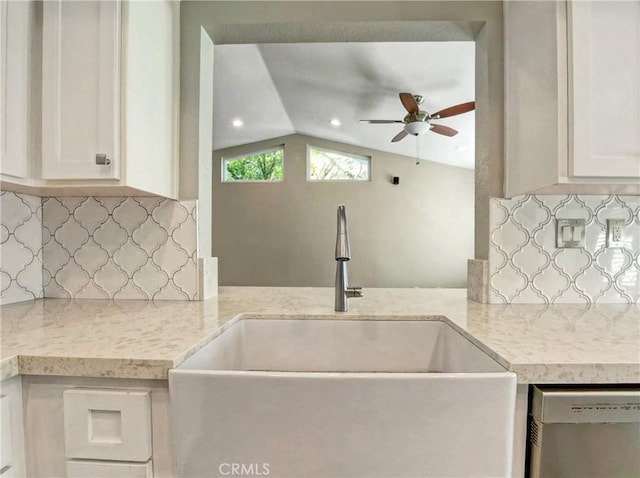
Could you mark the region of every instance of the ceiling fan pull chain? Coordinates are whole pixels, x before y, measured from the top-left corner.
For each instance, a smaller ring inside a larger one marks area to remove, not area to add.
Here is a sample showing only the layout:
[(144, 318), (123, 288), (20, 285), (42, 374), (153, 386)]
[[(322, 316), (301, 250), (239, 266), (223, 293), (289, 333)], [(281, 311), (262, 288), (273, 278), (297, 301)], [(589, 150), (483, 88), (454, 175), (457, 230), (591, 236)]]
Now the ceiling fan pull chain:
[(416, 165), (420, 165), (420, 136), (417, 136), (416, 139)]

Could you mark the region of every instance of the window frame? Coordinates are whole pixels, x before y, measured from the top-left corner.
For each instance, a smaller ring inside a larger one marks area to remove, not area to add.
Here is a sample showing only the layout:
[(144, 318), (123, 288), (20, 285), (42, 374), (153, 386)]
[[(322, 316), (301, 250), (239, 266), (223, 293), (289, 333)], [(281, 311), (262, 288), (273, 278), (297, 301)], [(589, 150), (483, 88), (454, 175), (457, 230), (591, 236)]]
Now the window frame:
[[(315, 146), (311, 144), (307, 144), (306, 151), (306, 178), (307, 182), (318, 183), (329, 183), (333, 182), (338, 183), (364, 183), (372, 181), (372, 157), (360, 154), (337, 150), (323, 147)], [(338, 154), (339, 155), (352, 158), (358, 160), (366, 160), (368, 165), (367, 172), (367, 179), (315, 179), (311, 178), (311, 150), (316, 150), (328, 153)]]
[[(248, 152), (249, 153), (243, 153), (239, 155), (227, 158), (221, 155), (221, 175), (220, 179), (221, 183), (233, 184), (234, 183), (280, 183), (284, 181), (285, 144), (281, 144), (275, 146)], [(228, 162), (240, 160), (250, 156), (254, 156), (275, 151), (282, 151), (282, 178), (278, 179), (268, 180), (263, 179), (259, 180), (248, 179), (234, 180), (227, 179), (226, 175), (227, 171), (226, 166)]]

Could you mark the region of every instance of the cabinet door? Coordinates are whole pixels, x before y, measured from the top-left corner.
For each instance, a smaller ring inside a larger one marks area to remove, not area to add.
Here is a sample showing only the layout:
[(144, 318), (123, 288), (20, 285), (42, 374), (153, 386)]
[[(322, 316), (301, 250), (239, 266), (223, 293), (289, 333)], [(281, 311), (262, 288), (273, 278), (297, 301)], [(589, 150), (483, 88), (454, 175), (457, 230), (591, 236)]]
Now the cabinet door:
[[(48, 1), (43, 3), (42, 142), (42, 179), (119, 179), (120, 173), (119, 155), (120, 117), (120, 54), (121, 44), (120, 23), (120, 1)], [(106, 155), (111, 164), (97, 164), (97, 155)]]
[(33, 6), (33, 2), (22, 2), (14, 0), (0, 3), (0, 169), (2, 174), (25, 179), (29, 175), (28, 138), (29, 125), (28, 120), (28, 102), (30, 79), (29, 60), (31, 24)]
[(22, 388), (21, 377), (17, 376), (3, 381), (0, 384), (0, 423), (0, 474), (1, 478), (17, 477), (22, 477), (26, 476), (25, 472), (24, 453), (24, 434), (22, 400)]
[(570, 175), (585, 177), (640, 177), (640, 1), (573, 1), (568, 4), (570, 98)]
[(12, 436), (13, 434), (11, 420), (11, 397), (6, 395), (0, 395), (0, 429), (1, 433), (0, 450), (0, 470), (11, 467), (12, 463), (12, 457), (13, 453), (12, 446)]

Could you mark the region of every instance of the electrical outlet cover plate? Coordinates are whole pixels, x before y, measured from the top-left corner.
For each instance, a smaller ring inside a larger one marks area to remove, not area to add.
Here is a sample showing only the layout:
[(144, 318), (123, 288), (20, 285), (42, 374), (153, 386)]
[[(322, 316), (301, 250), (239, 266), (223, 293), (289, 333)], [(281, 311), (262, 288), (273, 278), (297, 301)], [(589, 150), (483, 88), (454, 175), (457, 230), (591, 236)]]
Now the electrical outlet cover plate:
[(624, 247), (624, 237), (625, 219), (607, 219), (607, 248), (619, 248)]
[(583, 248), (585, 239), (585, 219), (556, 219), (556, 248)]

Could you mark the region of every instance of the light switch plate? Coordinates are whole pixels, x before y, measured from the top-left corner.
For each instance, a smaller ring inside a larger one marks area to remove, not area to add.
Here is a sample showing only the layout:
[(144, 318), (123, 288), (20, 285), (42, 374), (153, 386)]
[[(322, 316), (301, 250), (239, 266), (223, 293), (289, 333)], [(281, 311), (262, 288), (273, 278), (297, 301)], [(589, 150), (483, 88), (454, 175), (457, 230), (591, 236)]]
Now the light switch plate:
[(556, 248), (584, 248), (585, 232), (585, 219), (556, 219)]
[(624, 237), (625, 221), (622, 219), (607, 219), (607, 248), (619, 248), (624, 247)]

